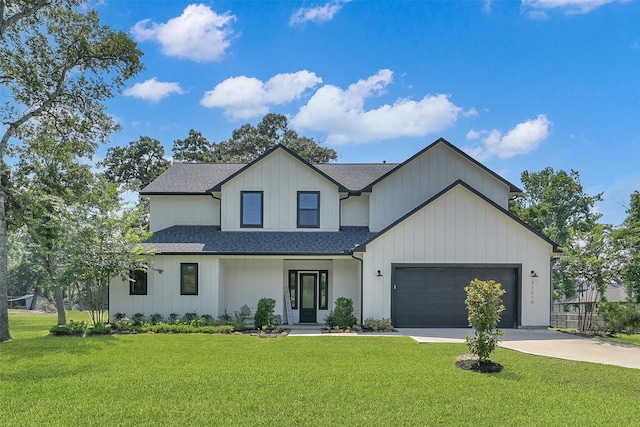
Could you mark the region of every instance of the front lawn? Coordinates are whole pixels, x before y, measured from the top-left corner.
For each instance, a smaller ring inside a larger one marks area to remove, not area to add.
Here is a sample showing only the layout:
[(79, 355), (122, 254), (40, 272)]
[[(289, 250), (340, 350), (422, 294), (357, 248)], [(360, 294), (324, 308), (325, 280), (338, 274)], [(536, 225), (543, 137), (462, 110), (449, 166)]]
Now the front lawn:
[(630, 344), (640, 346), (640, 334), (625, 334), (621, 333), (613, 337), (604, 337), (599, 339), (607, 341), (619, 343), (624, 344)]
[(640, 370), (532, 356), (498, 348), (493, 358), (505, 366), (500, 374), (480, 374), (455, 368), (456, 356), (466, 352), (465, 344), (418, 344), (406, 337), (291, 337), (264, 339), (243, 335), (177, 335), (149, 334), (98, 336), (87, 338), (46, 336), (48, 328), (55, 323), (55, 316), (35, 315), (9, 315), (14, 341), (0, 344), (0, 425), (96, 425), (100, 426), (171, 425), (433, 425), (460, 426), (505, 425), (636, 425), (640, 411)]

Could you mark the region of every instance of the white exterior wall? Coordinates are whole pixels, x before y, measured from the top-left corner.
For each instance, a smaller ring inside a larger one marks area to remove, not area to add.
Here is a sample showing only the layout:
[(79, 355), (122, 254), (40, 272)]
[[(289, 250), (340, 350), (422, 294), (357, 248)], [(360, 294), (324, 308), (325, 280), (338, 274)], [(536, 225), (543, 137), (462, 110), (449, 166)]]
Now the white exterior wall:
[[(337, 186), (283, 150), (276, 150), (222, 186), (222, 230), (227, 231), (275, 230), (280, 231), (336, 231), (339, 227), (339, 199)], [(241, 191), (263, 191), (263, 200), (264, 208), (262, 229), (240, 228), (240, 197)], [(297, 191), (320, 191), (320, 228), (297, 228)]]
[[(457, 186), (417, 212), (369, 244), (362, 255), (364, 259), (364, 317), (390, 317), (391, 303), (391, 263), (482, 264), (522, 264), (521, 312), (521, 326), (549, 326), (551, 293), (550, 262), (552, 246), (533, 233), (462, 186)], [(528, 275), (532, 269), (540, 276), (533, 278)], [(381, 270), (382, 277), (377, 277), (377, 270)]]
[(340, 226), (369, 226), (369, 195), (366, 194), (361, 196), (351, 196), (341, 201), (341, 211)]
[(397, 170), (374, 186), (370, 199), (370, 231), (380, 231), (441, 191), (460, 179), (468, 184), (503, 208), (508, 209), (509, 188), (506, 184), (443, 144), (433, 147)]
[(208, 195), (154, 195), (149, 197), (150, 205), (150, 231), (154, 232), (160, 230), (176, 225), (220, 225), (220, 202)]
[[(170, 313), (176, 313), (181, 316), (188, 312), (195, 312), (199, 314), (209, 314), (215, 317), (219, 316), (219, 260), (211, 256), (155, 256), (152, 268), (148, 272), (148, 295), (129, 295), (129, 283), (118, 278), (112, 281), (109, 292), (109, 300), (110, 316), (113, 321), (115, 313), (124, 313), (129, 317), (136, 313), (142, 313), (148, 316), (155, 313), (162, 314), (166, 319)], [(180, 295), (180, 263), (198, 263), (198, 295)], [(163, 270), (161, 275), (158, 270)]]
[(263, 297), (276, 299), (275, 314), (282, 314), (284, 310), (283, 299), (283, 259), (263, 259), (247, 257), (235, 259), (221, 259), (221, 298), (223, 302), (221, 313), (226, 312), (231, 315), (245, 304), (251, 309), (251, 316), (255, 315), (258, 301)]

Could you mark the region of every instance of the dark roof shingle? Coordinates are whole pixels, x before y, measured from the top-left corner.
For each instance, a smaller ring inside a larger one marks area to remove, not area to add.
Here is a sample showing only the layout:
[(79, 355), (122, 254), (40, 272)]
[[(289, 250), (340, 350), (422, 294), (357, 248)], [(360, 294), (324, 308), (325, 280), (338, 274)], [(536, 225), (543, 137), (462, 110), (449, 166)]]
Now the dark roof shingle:
[(346, 227), (336, 232), (310, 232), (222, 231), (216, 226), (175, 226), (155, 232), (145, 243), (146, 246), (151, 246), (161, 253), (168, 254), (178, 253), (201, 254), (297, 254), (332, 255), (348, 253), (354, 248), (376, 234), (368, 231), (367, 227)]

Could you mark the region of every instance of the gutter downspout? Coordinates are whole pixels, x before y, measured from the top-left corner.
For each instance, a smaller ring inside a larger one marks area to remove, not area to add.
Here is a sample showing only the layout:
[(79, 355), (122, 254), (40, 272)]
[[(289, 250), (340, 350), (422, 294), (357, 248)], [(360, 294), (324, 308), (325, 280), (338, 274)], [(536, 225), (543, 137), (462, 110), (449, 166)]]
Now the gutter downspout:
[(212, 198), (218, 200), (219, 202), (219, 217), (220, 227), (221, 229), (222, 219), (222, 205), (221, 198), (214, 196), (212, 191), (212, 193), (210, 193)]
[(359, 261), (360, 265), (360, 325), (364, 324), (363, 323), (363, 298), (364, 294), (363, 289), (363, 259), (361, 258), (357, 258), (351, 250), (350, 254), (352, 258)]
[(338, 217), (339, 224), (339, 228), (341, 228), (342, 224), (341, 225), (342, 220), (341, 216), (342, 208), (342, 201), (347, 199), (351, 196), (351, 192), (348, 192), (346, 197), (342, 198), (339, 199), (339, 219)]

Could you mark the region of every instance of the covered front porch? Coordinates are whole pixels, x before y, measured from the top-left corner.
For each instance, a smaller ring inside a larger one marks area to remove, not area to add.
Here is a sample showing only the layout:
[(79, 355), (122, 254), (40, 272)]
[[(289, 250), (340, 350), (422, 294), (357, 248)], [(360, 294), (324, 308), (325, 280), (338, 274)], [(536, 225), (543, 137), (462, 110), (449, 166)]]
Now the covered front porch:
[[(275, 313), (282, 315), (283, 323), (291, 325), (316, 325), (319, 329), (325, 318), (334, 307), (334, 301), (340, 297), (345, 297), (353, 300), (356, 318), (360, 318), (361, 297), (360, 274), (359, 262), (349, 257), (334, 257), (321, 259), (258, 257), (244, 257), (227, 257), (219, 259), (219, 286), (220, 302), (219, 313), (233, 313), (246, 304), (254, 315), (258, 301), (262, 298), (273, 298), (276, 302)], [(287, 296), (290, 306), (286, 303)]]

